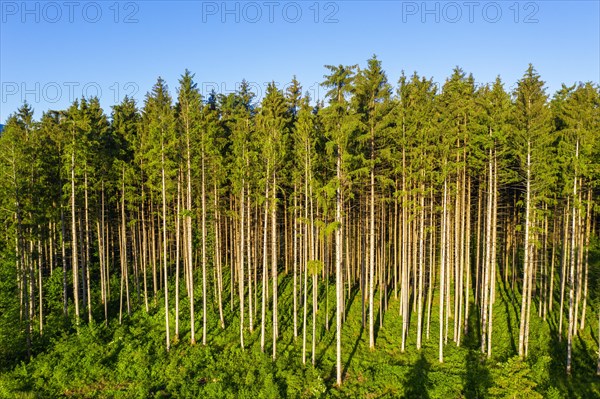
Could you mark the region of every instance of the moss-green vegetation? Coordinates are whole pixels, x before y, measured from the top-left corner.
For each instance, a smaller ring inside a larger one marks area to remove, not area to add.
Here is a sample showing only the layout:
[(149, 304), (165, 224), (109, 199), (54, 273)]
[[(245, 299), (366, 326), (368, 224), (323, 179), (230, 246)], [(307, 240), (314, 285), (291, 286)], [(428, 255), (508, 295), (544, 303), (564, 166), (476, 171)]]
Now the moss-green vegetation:
[[(569, 379), (564, 373), (565, 343), (558, 341), (553, 316), (546, 322), (534, 316), (532, 320), (529, 358), (524, 362), (515, 355), (518, 333), (516, 300), (500, 284), (495, 308), (492, 357), (488, 359), (481, 355), (476, 321), (477, 308), (473, 306), (471, 329), (466, 336), (463, 346), (457, 347), (450, 338), (445, 348), (445, 363), (437, 362), (437, 312), (433, 309), (431, 334), (420, 351), (415, 350), (416, 317), (412, 320), (405, 353), (400, 352), (401, 319), (398, 315), (399, 302), (390, 295), (387, 309), (376, 323), (376, 351), (368, 349), (368, 335), (361, 325), (360, 292), (354, 292), (342, 332), (344, 385), (335, 387), (335, 328), (326, 329), (324, 300), (318, 313), (316, 367), (301, 362), (302, 340), (291, 335), (291, 278), (285, 275), (281, 281), (280, 311), (282, 327), (277, 361), (272, 362), (269, 348), (260, 353), (259, 328), (247, 334), (246, 349), (240, 350), (236, 312), (228, 314), (226, 319), (231, 321), (224, 330), (219, 329), (217, 317), (210, 320), (207, 346), (189, 344), (189, 333), (182, 335), (167, 354), (164, 344), (164, 315), (162, 307), (154, 306), (148, 315), (142, 308), (120, 324), (114, 318), (108, 326), (96, 323), (81, 327), (79, 335), (70, 327), (52, 339), (36, 338), (38, 352), (29, 363), (22, 363), (4, 369), (0, 379), (0, 397), (33, 398), (69, 397), (78, 398), (295, 398), (327, 397), (406, 398), (600, 398), (600, 380), (594, 375), (598, 334), (595, 322), (588, 323), (575, 340), (573, 373)], [(10, 350), (6, 346), (18, 342), (2, 341), (2, 351)], [(333, 302), (335, 293), (332, 286), (329, 291)], [(182, 332), (190, 327), (182, 323)], [(321, 300), (326, 293), (322, 286)], [(590, 322), (596, 316), (590, 313)], [(230, 312), (229, 304), (224, 308)]]

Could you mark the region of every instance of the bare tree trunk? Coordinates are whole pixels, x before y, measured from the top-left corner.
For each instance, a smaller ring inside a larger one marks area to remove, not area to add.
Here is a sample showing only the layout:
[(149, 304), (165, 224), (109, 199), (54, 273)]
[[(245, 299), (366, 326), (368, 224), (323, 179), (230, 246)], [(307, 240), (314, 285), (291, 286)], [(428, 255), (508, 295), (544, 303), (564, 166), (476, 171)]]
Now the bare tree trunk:
[[(569, 309), (568, 320), (567, 343), (567, 352), (566, 371), (567, 375), (571, 375), (572, 365), (572, 345), (573, 335), (575, 332), (575, 319), (577, 315), (574, 312), (574, 299), (575, 277), (575, 264), (577, 233), (578, 229), (576, 224), (577, 222), (576, 216), (577, 212), (577, 172), (575, 171), (573, 186), (572, 222), (571, 237), (570, 260), (569, 283)], [(579, 143), (577, 140), (575, 157), (578, 158), (579, 148)]]
[(475, 305), (480, 305), (481, 300), (482, 296), (481, 289), (481, 281), (482, 265), (481, 261), (482, 253), (486, 248), (482, 245), (481, 232), (482, 234), (482, 207), (483, 197), (482, 184), (479, 184), (478, 193), (477, 221), (476, 247), (475, 268)]
[[(600, 376), (600, 341), (599, 339), (598, 350), (598, 359), (596, 375), (599, 376)], [(598, 333), (600, 336), (600, 310), (599, 308), (598, 315)]]
[(530, 277), (530, 272), (531, 250), (530, 246), (531, 206), (531, 143), (528, 141), (526, 173), (526, 201), (524, 250), (524, 270), (523, 285), (521, 303), (520, 327), (518, 352), (520, 357), (523, 358), (526, 356), (525, 341), (526, 339), (525, 334), (527, 326), (529, 322), (528, 307), (528, 299), (531, 289), (529, 285)]
[(155, 224), (155, 219), (154, 214), (153, 203), (154, 201), (151, 195), (150, 205), (151, 225), (151, 232), (150, 236), (152, 241), (151, 244), (152, 254), (151, 258), (152, 260), (153, 278), (154, 304), (156, 304), (158, 292), (158, 283), (156, 263), (157, 261), (157, 236)]
[(215, 258), (217, 278), (218, 292), (218, 304), (220, 324), (222, 329), (226, 328), (225, 327), (222, 300), (223, 285), (222, 278), (222, 266), (221, 259), (222, 261), (221, 248), (221, 231), (220, 214), (218, 204), (218, 195), (216, 181), (214, 184), (214, 198), (215, 220)]
[(446, 267), (446, 243), (447, 239), (446, 235), (447, 231), (447, 181), (445, 178), (444, 183), (443, 199), (442, 222), (440, 246), (441, 251), (440, 264), (440, 292), (439, 315), (439, 362), (443, 364), (444, 328), (444, 299), (446, 279), (445, 277)]
[(553, 218), (552, 241), (551, 255), (550, 264), (550, 277), (549, 288), (547, 294), (547, 304), (548, 312), (552, 311), (554, 299), (554, 282), (555, 264), (556, 250), (557, 244), (557, 223), (556, 210), (555, 208)]
[(490, 257), (491, 261), (490, 268), (490, 289), (489, 300), (488, 331), (487, 354), (488, 358), (491, 358), (492, 348), (493, 305), (495, 301), (496, 264), (497, 221), (497, 199), (498, 195), (497, 178), (497, 168), (495, 156), (495, 149), (494, 152), (494, 160), (492, 178), (492, 226), (493, 226), (491, 242), (491, 253)]
[[(43, 264), (42, 259), (43, 255), (42, 248), (41, 239), (37, 239), (37, 251), (38, 257), (37, 255), (38, 288), (38, 299), (39, 335), (42, 336), (43, 334), (43, 293), (42, 270), (42, 266)], [(38, 232), (42, 231), (38, 224)]]
[(493, 277), (491, 274), (492, 263), (491, 254), (492, 241), (493, 209), (493, 174), (492, 149), (490, 148), (488, 155), (488, 167), (487, 190), (485, 233), (485, 249), (484, 266), (482, 272), (483, 279), (482, 286), (482, 305), (481, 309), (482, 317), (481, 330), (482, 328), (481, 347), (481, 352), (486, 353), (487, 338), (489, 325), (488, 320), (489, 315), (487, 307), (491, 308), (491, 298), (490, 281)]
[(175, 212), (175, 230), (176, 228), (175, 237), (176, 242), (175, 269), (175, 338), (174, 336), (175, 342), (179, 342), (179, 302), (180, 280), (180, 226), (181, 204), (182, 200), (181, 195), (181, 172), (178, 172), (177, 185), (176, 214)]
[[(341, 213), (342, 209), (342, 164), (342, 156), (341, 149), (338, 147), (336, 171), (338, 182), (336, 193), (336, 212), (335, 219), (338, 225), (335, 231), (335, 262), (336, 284), (336, 374), (336, 384), (341, 387), (342, 381), (341, 352), (341, 328), (342, 316), (341, 312), (342, 292), (343, 288), (342, 281), (342, 225), (342, 217)], [(372, 334), (373, 324), (371, 318), (370, 322), (370, 347), (373, 348), (374, 342)], [(372, 310), (373, 298), (370, 294), (370, 302), (371, 316), (372, 318)], [(372, 211), (374, 206), (372, 201)], [(371, 263), (371, 268), (373, 267), (373, 263)]]
[[(125, 277), (124, 262), (125, 264), (124, 257), (124, 250), (123, 245), (124, 241), (123, 236), (123, 223), (121, 222), (118, 226), (118, 232), (119, 254), (120, 276), (119, 304), (119, 324), (122, 324), (123, 306), (124, 281)], [(118, 206), (118, 211), (122, 207)]]
[[(77, 247), (78, 249), (76, 223), (76, 212), (75, 205), (76, 207), (75, 188), (75, 149), (73, 147), (71, 155), (71, 234), (72, 234), (71, 238), (72, 244), (71, 248), (72, 262), (73, 288), (75, 311), (75, 323), (78, 331), (79, 325), (80, 314), (79, 309), (79, 299), (78, 254)], [(75, 143), (75, 134), (73, 130), (73, 146)]]
[[(86, 167), (84, 176), (85, 194), (85, 246), (86, 250), (85, 254), (86, 258), (85, 261), (86, 269), (85, 273), (86, 277), (86, 283), (88, 319), (88, 323), (92, 321), (91, 297), (90, 282), (90, 238), (89, 215), (88, 186), (87, 167)], [(41, 281), (41, 273), (40, 275), (40, 283)], [(40, 286), (41, 289), (41, 283)]]
[(402, 231), (401, 246), (402, 250), (401, 271), (401, 301), (402, 327), (401, 352), (405, 352), (407, 334), (408, 334), (409, 291), (408, 282), (409, 278), (408, 253), (408, 220), (406, 206), (407, 208), (407, 195), (406, 170), (405, 148), (403, 146), (402, 153), (402, 162), (403, 166), (402, 179)]
[[(207, 340), (207, 269), (206, 242), (207, 238), (206, 219), (206, 210), (207, 206), (206, 201), (205, 153), (204, 148), (204, 141), (202, 145), (201, 175), (201, 204), (202, 208), (201, 213), (202, 247), (202, 280), (203, 300), (202, 304), (203, 308), (203, 323), (202, 344), (206, 346)], [(192, 319), (192, 328), (194, 328), (193, 309), (193, 296), (193, 270), (190, 274), (191, 289), (190, 290), (191, 294), (190, 299)], [(189, 256), (191, 260), (192, 247), (191, 242), (192, 238), (191, 223), (191, 217), (188, 221), (188, 233), (191, 237), (188, 237), (188, 251), (191, 251)], [(191, 199), (188, 199), (188, 205), (191, 210)], [(192, 335), (192, 342), (196, 341), (194, 335)], [(189, 181), (187, 186), (192, 186)], [(191, 187), (187, 188), (191, 193)], [(190, 260), (190, 271), (192, 263)]]
[(309, 226), (307, 220), (308, 220), (307, 215), (308, 199), (305, 195), (305, 209), (304, 216), (305, 214), (304, 243), (304, 258), (301, 264), (303, 268), (303, 302), (303, 316), (302, 339), (302, 362), (304, 366), (306, 363), (306, 346), (307, 330), (306, 332), (307, 324), (307, 312), (308, 308), (307, 299), (308, 271), (307, 265), (308, 263), (308, 253), (309, 241), (308, 232)]
[(127, 233), (126, 224), (125, 201), (125, 171), (123, 167), (122, 174), (122, 186), (121, 209), (122, 248), (122, 260), (123, 280), (124, 278), (126, 296), (127, 314), (130, 315), (131, 313), (130, 305), (129, 288), (128, 266), (127, 253)]
[[(372, 164), (370, 174), (370, 197), (369, 220), (369, 271), (368, 275), (369, 289), (369, 348), (373, 351), (375, 347), (374, 332), (374, 281), (375, 277), (374, 273), (375, 261), (375, 186), (374, 167)], [(373, 129), (371, 129), (371, 162), (374, 162), (374, 144)], [(342, 248), (340, 242), (339, 249), (336, 247), (336, 255), (338, 250), (339, 250), (341, 255)], [(341, 222), (341, 217), (335, 219)]]
[[(395, 248), (394, 253), (393, 275), (394, 293), (394, 298), (398, 300), (398, 280), (399, 258), (398, 253), (400, 246), (398, 243), (399, 236), (398, 219), (399, 215), (398, 208), (398, 196), (394, 194), (394, 227), (393, 244), (392, 248)], [(395, 191), (397, 192), (398, 187), (397, 176), (395, 179)]]
[(179, 342), (179, 287), (180, 261), (181, 253), (180, 255), (181, 239), (181, 225), (180, 220), (181, 210), (181, 204), (183, 201), (181, 197), (181, 171), (177, 171), (177, 203), (175, 213), (175, 342)]
[(298, 304), (297, 298), (298, 292), (297, 286), (298, 282), (297, 269), (298, 265), (297, 258), (298, 247), (297, 216), (297, 186), (298, 185), (294, 184), (294, 189), (293, 193), (294, 197), (293, 221), (292, 222), (293, 228), (292, 249), (293, 253), (292, 257), (293, 279), (293, 332), (294, 340), (298, 337), (297, 321), (297, 312)]
[(167, 221), (166, 212), (166, 188), (165, 165), (165, 151), (163, 137), (161, 144), (161, 162), (162, 190), (162, 232), (163, 256), (164, 286), (165, 316), (166, 346), (167, 353), (170, 349), (170, 338), (169, 315), (168, 287), (167, 256), (167, 234), (166, 219)]
[(261, 351), (264, 351), (265, 345), (266, 313), (267, 291), (268, 287), (267, 267), (267, 260), (268, 250), (267, 241), (268, 223), (267, 225), (268, 217), (268, 204), (269, 194), (268, 179), (265, 180), (265, 202), (263, 226), (263, 252), (262, 261), (263, 265), (262, 276), (262, 291), (261, 314)]
[(240, 230), (239, 234), (238, 275), (238, 285), (240, 309), (240, 340), (241, 348), (244, 349), (244, 290), (244, 261), (245, 247), (244, 249), (245, 241), (245, 181), (242, 179), (242, 183), (240, 199)]
[(416, 342), (417, 349), (421, 349), (422, 335), (423, 307), (423, 297), (424, 275), (424, 248), (426, 239), (425, 238), (424, 228), (425, 218), (425, 207), (424, 184), (421, 184), (420, 203), (420, 215), (419, 238), (419, 258), (418, 281), (418, 294), (417, 317), (417, 344)]
[(436, 244), (436, 217), (434, 211), (434, 205), (433, 190), (430, 196), (430, 224), (429, 222), (430, 230), (429, 269), (428, 287), (427, 310), (427, 318), (426, 337), (429, 341), (430, 331), (430, 326), (433, 296), (433, 289), (435, 282), (435, 266), (436, 250), (435, 252)]
[[(461, 268), (460, 259), (460, 247), (463, 243), (461, 239), (461, 203), (460, 198), (462, 197), (461, 182), (459, 167), (457, 167), (456, 176), (457, 174), (456, 185), (454, 221), (454, 249), (453, 253), (454, 265), (454, 305), (453, 328), (453, 339), (458, 347), (460, 344), (459, 338), (460, 330), (460, 323), (459, 314), (461, 295), (461, 283), (460, 272)], [(461, 157), (457, 151), (456, 161), (458, 166)], [(457, 150), (460, 144), (457, 142)]]
[[(61, 251), (63, 286), (63, 313), (66, 320), (68, 317), (68, 309), (67, 286), (67, 270), (66, 247), (65, 243), (66, 241), (66, 230), (64, 218), (64, 214), (62, 202), (60, 206), (61, 224)], [(18, 246), (17, 244), (17, 249), (16, 256), (17, 260), (19, 259)]]
[(278, 316), (277, 312), (278, 308), (278, 284), (277, 261), (277, 231), (276, 218), (277, 214), (276, 193), (277, 193), (275, 172), (274, 170), (272, 176), (273, 186), (271, 192), (271, 250), (271, 263), (272, 283), (273, 313), (272, 311), (273, 335), (272, 360), (276, 360), (276, 349), (278, 334)]
[(316, 325), (317, 321), (318, 299), (318, 277), (317, 273), (312, 273), (312, 286), (313, 284), (312, 292), (313, 296), (312, 297), (313, 310), (312, 321), (312, 346), (311, 357), (313, 368), (316, 363)]
[(247, 212), (246, 235), (247, 266), (248, 282), (248, 304), (249, 326), (249, 330), (252, 334), (254, 330), (254, 321), (253, 317), (254, 313), (253, 306), (253, 288), (252, 269), (253, 265), (252, 256), (252, 247), (251, 226), (252, 222), (251, 213), (251, 196), (250, 187), (248, 184), (247, 191), (247, 195), (248, 199), (246, 208)]
[(466, 215), (466, 246), (465, 250), (466, 254), (465, 259), (465, 270), (466, 274), (465, 279), (465, 285), (464, 316), (464, 333), (466, 336), (469, 332), (469, 321), (470, 299), (471, 277), (471, 178), (469, 175), (468, 181)]
[(592, 203), (592, 190), (588, 188), (588, 194), (586, 212), (586, 219), (585, 223), (586, 227), (584, 240), (585, 254), (584, 268), (583, 283), (583, 299), (581, 320), (580, 329), (583, 330), (585, 326), (586, 314), (587, 303), (588, 289), (588, 273), (590, 240), (591, 230), (591, 215), (592, 211), (591, 207)]
[(563, 313), (564, 313), (564, 297), (567, 275), (568, 248), (568, 244), (569, 226), (570, 224), (568, 216), (568, 210), (570, 207), (570, 199), (568, 196), (567, 201), (567, 205), (563, 212), (563, 244), (562, 249), (561, 272), (561, 294), (559, 316), (559, 328), (558, 337), (560, 342), (562, 339)]
[(106, 228), (105, 225), (105, 200), (104, 181), (102, 181), (101, 206), (101, 213), (99, 229), (99, 240), (101, 243), (100, 258), (102, 259), (101, 263), (101, 267), (104, 271), (103, 274), (104, 282), (101, 287), (104, 304), (104, 313), (105, 325), (108, 326), (108, 286), (109, 282), (108, 275), (108, 252), (107, 247), (108, 243), (106, 239), (105, 232)]

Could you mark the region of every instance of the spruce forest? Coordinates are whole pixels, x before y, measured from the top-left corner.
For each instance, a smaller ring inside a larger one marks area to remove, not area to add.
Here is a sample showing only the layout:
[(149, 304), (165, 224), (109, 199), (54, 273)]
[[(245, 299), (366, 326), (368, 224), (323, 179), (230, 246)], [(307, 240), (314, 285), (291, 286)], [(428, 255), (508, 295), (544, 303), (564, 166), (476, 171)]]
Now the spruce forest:
[(325, 65), (322, 86), (327, 93), (322, 102), (309, 98), (296, 78), (283, 90), (273, 82), (259, 99), (244, 80), (235, 93), (201, 95), (193, 73), (185, 70), (173, 91), (160, 77), (141, 103), (127, 97), (109, 111), (101, 109), (99, 98), (80, 98), (65, 110), (48, 111), (35, 120), (33, 107), (26, 102), (5, 121), (0, 140), (0, 398), (300, 398), (323, 397), (412, 398), (600, 398), (600, 87), (593, 82), (564, 85), (555, 93), (547, 93), (543, 79), (531, 64), (510, 91), (499, 77), (492, 84), (476, 84), (473, 76), (456, 67), (441, 86), (417, 73), (401, 76), (394, 86), (375, 55), (363, 65)]

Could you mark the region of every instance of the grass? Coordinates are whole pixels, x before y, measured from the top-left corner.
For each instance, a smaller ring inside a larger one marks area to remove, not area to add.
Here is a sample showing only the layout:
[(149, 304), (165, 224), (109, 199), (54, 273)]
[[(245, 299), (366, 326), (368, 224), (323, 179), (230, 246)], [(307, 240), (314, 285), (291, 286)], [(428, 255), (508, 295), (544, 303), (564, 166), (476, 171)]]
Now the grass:
[[(0, 375), (0, 397), (144, 398), (173, 397), (298, 398), (321, 397), (344, 398), (467, 398), (512, 397), (600, 398), (600, 380), (595, 374), (598, 333), (589, 322), (574, 340), (574, 363), (572, 377), (565, 376), (566, 345), (557, 337), (555, 313), (546, 322), (538, 318), (536, 306), (532, 307), (529, 357), (525, 362), (517, 359), (519, 297), (499, 283), (494, 308), (493, 350), (491, 359), (480, 354), (477, 307), (471, 306), (468, 332), (459, 348), (452, 340), (452, 319), (447, 343), (444, 347), (444, 363), (438, 363), (438, 297), (433, 302), (430, 337), (423, 336), (422, 350), (416, 350), (416, 312), (412, 313), (405, 351), (401, 351), (402, 320), (399, 314), (399, 301), (390, 293), (387, 309), (379, 320), (379, 297), (375, 299), (377, 316), (375, 324), (376, 348), (372, 352), (368, 345), (368, 328), (363, 327), (360, 292), (352, 291), (342, 332), (342, 361), (344, 382), (340, 388), (335, 385), (335, 288), (333, 279), (329, 288), (329, 330), (325, 324), (325, 284), (320, 282), (320, 304), (317, 327), (316, 365), (310, 365), (312, 307), (310, 288), (307, 331), (308, 365), (302, 365), (302, 316), (300, 311), (298, 337), (293, 338), (292, 295), (292, 278), (282, 275), (279, 286), (280, 334), (276, 361), (271, 361), (271, 311), (267, 312), (266, 346), (264, 354), (260, 350), (260, 305), (255, 319), (254, 332), (250, 332), (246, 313), (245, 350), (239, 346), (239, 317), (237, 310), (231, 311), (228, 292), (224, 294), (226, 329), (221, 329), (218, 323), (218, 309), (210, 301), (207, 346), (190, 344), (187, 297), (181, 300), (180, 336), (167, 354), (164, 342), (164, 311), (156, 304), (147, 315), (142, 305), (120, 325), (114, 317), (107, 328), (101, 323), (82, 327), (79, 335), (71, 330), (46, 342), (41, 351), (28, 363), (23, 363)], [(197, 339), (201, 339), (201, 315), (196, 315)], [(587, 311), (591, 321), (597, 317), (592, 311)], [(175, 318), (171, 313), (171, 328)]]

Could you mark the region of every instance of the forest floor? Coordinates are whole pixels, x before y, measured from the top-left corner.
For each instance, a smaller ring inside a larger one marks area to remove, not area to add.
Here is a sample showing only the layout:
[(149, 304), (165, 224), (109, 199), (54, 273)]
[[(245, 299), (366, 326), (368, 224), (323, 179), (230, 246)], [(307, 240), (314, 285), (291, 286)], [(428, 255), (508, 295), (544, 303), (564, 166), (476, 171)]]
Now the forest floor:
[[(416, 350), (416, 312), (412, 312), (405, 351), (401, 351), (402, 320), (399, 314), (399, 301), (388, 291), (387, 310), (379, 313), (380, 297), (375, 300), (377, 312), (375, 320), (376, 348), (372, 352), (368, 346), (368, 328), (362, 325), (362, 308), (360, 292), (355, 289), (350, 296), (342, 332), (343, 385), (335, 387), (335, 287), (332, 280), (328, 290), (320, 283), (315, 366), (311, 365), (312, 326), (311, 293), (309, 289), (307, 321), (307, 365), (302, 365), (302, 307), (298, 315), (298, 337), (293, 337), (292, 278), (284, 275), (280, 281), (280, 336), (277, 343), (277, 360), (272, 360), (271, 322), (267, 322), (265, 354), (260, 351), (260, 301), (251, 334), (246, 314), (245, 349), (240, 349), (239, 316), (228, 301), (224, 304), (226, 329), (219, 328), (216, 304), (210, 303), (206, 346), (202, 345), (202, 321), (200, 313), (196, 317), (197, 345), (190, 345), (187, 298), (181, 300), (180, 338), (174, 341), (168, 353), (165, 349), (164, 312), (160, 306), (152, 306), (148, 315), (141, 306), (120, 324), (115, 316), (107, 326), (100, 322), (81, 326), (78, 334), (74, 328), (57, 327), (52, 337), (52, 323), (59, 324), (56, 320), (47, 320), (46, 337), (33, 341), (36, 353), (30, 362), (0, 368), (0, 398), (284, 398), (334, 397), (368, 398), (600, 398), (600, 377), (596, 376), (598, 338), (597, 323), (589, 323), (597, 316), (590, 310), (588, 322), (574, 339), (573, 371), (570, 377), (565, 375), (566, 342), (557, 338), (556, 308), (546, 322), (537, 316), (537, 303), (532, 308), (528, 358), (523, 362), (517, 357), (519, 300), (499, 281), (494, 309), (492, 357), (487, 358), (481, 354), (476, 305), (471, 306), (468, 333), (463, 335), (460, 348), (453, 340), (453, 305), (448, 326), (448, 340), (444, 347), (444, 363), (438, 361), (439, 313), (438, 298), (434, 298), (431, 314), (430, 331), (427, 337), (427, 311), (424, 312), (423, 348)], [(174, 327), (174, 315), (171, 311), (171, 327)], [(266, 320), (272, 320), (268, 311)]]

